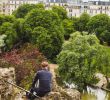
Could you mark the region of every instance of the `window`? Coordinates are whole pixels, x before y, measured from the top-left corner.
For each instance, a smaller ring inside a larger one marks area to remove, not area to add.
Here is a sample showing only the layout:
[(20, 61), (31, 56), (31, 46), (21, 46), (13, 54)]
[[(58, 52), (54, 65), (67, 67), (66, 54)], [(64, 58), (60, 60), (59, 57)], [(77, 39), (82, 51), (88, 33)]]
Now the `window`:
[(69, 9), (69, 12), (72, 12), (72, 9)]

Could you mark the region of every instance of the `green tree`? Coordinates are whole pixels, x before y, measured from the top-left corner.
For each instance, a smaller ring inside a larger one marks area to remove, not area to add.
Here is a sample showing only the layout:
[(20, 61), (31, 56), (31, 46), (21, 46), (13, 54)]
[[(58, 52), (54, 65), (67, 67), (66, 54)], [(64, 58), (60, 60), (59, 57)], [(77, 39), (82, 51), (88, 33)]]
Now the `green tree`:
[(17, 42), (19, 43), (15, 44), (18, 46), (26, 42), (26, 37), (24, 33), (24, 19), (23, 18), (20, 18), (16, 19), (16, 21), (12, 24), (14, 24), (13, 27), (16, 31), (17, 35)]
[[(63, 44), (63, 48), (59, 55), (58, 56), (57, 60), (59, 65), (58, 72), (64, 82), (65, 81), (71, 83), (75, 83), (78, 87), (80, 90), (87, 86), (87, 84), (91, 83), (89, 84), (97, 83), (98, 80), (95, 78), (95, 74), (96, 72), (99, 68), (100, 65), (101, 67), (104, 63), (99, 61), (98, 57), (99, 58), (103, 59), (102, 58), (101, 54), (102, 55), (104, 56), (105, 53), (102, 46), (99, 44), (99, 40), (97, 39), (95, 35), (85, 35), (88, 33), (83, 33), (82, 36), (80, 32), (76, 32), (72, 34), (70, 39)], [(107, 60), (107, 58), (103, 58), (104, 60)]]
[(0, 15), (0, 25), (1, 25), (5, 22), (10, 22), (11, 23), (15, 22), (16, 19), (15, 18), (13, 15)]
[(110, 31), (106, 30), (104, 31), (100, 34), (100, 39), (104, 45), (105, 42), (105, 44), (110, 45)]
[(1, 36), (2, 34), (6, 35), (6, 37), (4, 41), (5, 45), (5, 50), (7, 50), (11, 49), (16, 41), (17, 35), (17, 34), (14, 28), (13, 29), (13, 24), (8, 22), (5, 22), (5, 24), (4, 22), (0, 28), (0, 32)]
[(73, 33), (75, 31), (73, 27), (73, 21), (70, 19), (64, 19), (63, 21), (63, 25), (65, 32), (64, 37), (65, 35), (65, 39), (69, 39), (71, 33)]
[(88, 30), (91, 34), (92, 33), (94, 32), (100, 40), (102, 44), (104, 42), (109, 42), (108, 39), (110, 33), (108, 32), (110, 32), (109, 29), (110, 23), (110, 19), (108, 15), (104, 14), (98, 14), (100, 15), (93, 16), (88, 23), (87, 27), (88, 25)]
[(4, 22), (7, 22), (14, 23), (16, 19), (13, 15), (5, 15), (4, 18)]
[(0, 24), (1, 26), (4, 21), (4, 15), (0, 15)]
[(13, 15), (17, 18), (24, 18), (27, 14), (29, 12), (33, 9), (44, 9), (44, 8), (43, 4), (36, 4), (38, 5), (32, 4), (24, 4), (19, 7), (18, 8), (18, 9), (13, 12)]
[[(50, 59), (51, 59), (55, 58), (57, 54), (58, 54), (61, 49), (62, 44), (64, 39), (64, 30), (62, 26), (62, 24), (57, 14), (51, 10), (35, 10), (37, 9), (33, 10), (26, 16), (24, 27), (25, 33), (26, 34), (28, 38), (32, 37), (32, 32), (36, 30), (33, 29), (39, 26), (40, 27), (42, 27), (43, 33), (41, 30), (42, 34), (43, 35), (40, 35), (40, 38), (44, 36), (45, 39), (43, 40), (47, 39), (46, 38), (47, 37), (51, 39), (52, 43), (51, 41), (51, 47), (49, 46), (45, 46), (48, 47), (45, 52), (44, 54), (48, 53), (46, 54), (49, 54), (45, 56)], [(39, 30), (37, 34), (40, 33), (39, 27), (38, 30)], [(46, 30), (47, 33), (45, 33), (44, 29), (45, 30)], [(46, 37), (43, 34), (47, 34)], [(41, 41), (40, 45), (42, 42), (41, 38), (39, 41), (41, 40)], [(43, 47), (41, 51), (43, 51), (44, 53)], [(49, 45), (47, 44), (43, 43), (46, 45)], [(45, 42), (48, 40), (48, 39), (45, 41)]]
[(98, 60), (97, 63), (102, 63), (98, 65), (98, 68), (99, 72), (100, 72), (105, 75), (105, 77), (107, 81), (107, 87), (109, 87), (110, 88), (109, 76), (110, 74), (110, 53), (106, 50), (110, 48), (104, 47), (102, 48), (104, 49), (99, 49), (99, 52), (105, 52), (103, 53), (98, 56)]
[(34, 28), (32, 35), (32, 43), (37, 44), (38, 47), (42, 52), (45, 56), (53, 55), (51, 54), (52, 52), (52, 40), (50, 36), (49, 34), (48, 36), (48, 31), (44, 28), (39, 26), (39, 27)]
[[(77, 17), (75, 23), (74, 21), (74, 26), (76, 30), (82, 32), (83, 31), (87, 31), (87, 23), (89, 22), (90, 18), (89, 14), (85, 13), (83, 13), (78, 19)], [(74, 17), (74, 19), (75, 19), (75, 18)]]
[(99, 34), (106, 30), (108, 30), (108, 26), (110, 21), (109, 18), (109, 16), (105, 14), (100, 14), (93, 16), (89, 21), (87, 27), (88, 25), (88, 31), (92, 33), (95, 32), (97, 36), (101, 35)]
[(61, 20), (67, 19), (67, 12), (63, 7), (57, 6), (53, 6), (52, 9), (55, 13), (57, 13)]

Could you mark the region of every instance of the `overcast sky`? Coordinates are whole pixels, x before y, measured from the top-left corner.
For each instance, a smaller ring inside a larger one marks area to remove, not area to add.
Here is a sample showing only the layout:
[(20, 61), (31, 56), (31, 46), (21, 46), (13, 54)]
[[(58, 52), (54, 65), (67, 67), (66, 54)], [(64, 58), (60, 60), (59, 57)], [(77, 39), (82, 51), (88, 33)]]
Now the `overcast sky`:
[[(100, 1), (98, 0), (82, 0), (85, 1)], [(99, 0), (102, 1), (110, 1), (108, 0)]]

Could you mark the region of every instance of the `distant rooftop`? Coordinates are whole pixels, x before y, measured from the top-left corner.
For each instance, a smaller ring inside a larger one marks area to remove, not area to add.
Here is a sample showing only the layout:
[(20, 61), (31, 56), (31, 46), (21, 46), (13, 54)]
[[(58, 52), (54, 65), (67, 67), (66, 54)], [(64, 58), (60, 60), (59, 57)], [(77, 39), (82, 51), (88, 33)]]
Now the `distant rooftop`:
[(46, 0), (47, 2), (54, 3), (67, 3), (68, 0)]
[(90, 1), (88, 2), (94, 5), (110, 5), (110, 1), (102, 1), (98, 0), (100, 1), (96, 0), (98, 1)]

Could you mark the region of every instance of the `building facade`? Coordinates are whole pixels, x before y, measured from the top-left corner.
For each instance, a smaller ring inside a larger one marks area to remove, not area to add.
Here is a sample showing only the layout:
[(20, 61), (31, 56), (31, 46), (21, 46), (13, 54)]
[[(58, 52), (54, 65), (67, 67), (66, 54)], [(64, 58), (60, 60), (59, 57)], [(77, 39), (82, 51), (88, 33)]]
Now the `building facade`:
[(8, 15), (12, 14), (13, 11), (17, 9), (20, 5), (25, 4), (36, 4), (41, 2), (42, 3), (46, 1), (44, 0), (1, 0), (0, 3), (0, 13), (3, 14)]
[(109, 2), (105, 1), (96, 1), (82, 2), (82, 0), (74, 0), (74, 3), (73, 0), (0, 0), (0, 13), (2, 14), (11, 15), (13, 11), (17, 9), (20, 5), (25, 4), (31, 4), (44, 3), (44, 4), (47, 10), (48, 9), (52, 9), (50, 8), (54, 5), (59, 6), (63, 6), (67, 11), (69, 17), (75, 16), (78, 17), (83, 13), (85, 12), (91, 15), (91, 16), (95, 16), (94, 15), (103, 13), (104, 14), (108, 14), (110, 17), (110, 0)]
[(73, 16), (77, 16), (78, 17), (83, 13), (85, 12), (92, 16), (99, 14), (106, 14), (110, 16), (110, 2), (100, 1), (90, 1), (88, 2), (83, 2), (76, 4), (74, 4), (74, 3), (70, 5), (71, 4), (68, 5), (67, 10), (70, 17)]

